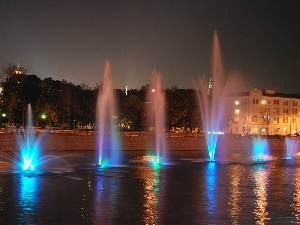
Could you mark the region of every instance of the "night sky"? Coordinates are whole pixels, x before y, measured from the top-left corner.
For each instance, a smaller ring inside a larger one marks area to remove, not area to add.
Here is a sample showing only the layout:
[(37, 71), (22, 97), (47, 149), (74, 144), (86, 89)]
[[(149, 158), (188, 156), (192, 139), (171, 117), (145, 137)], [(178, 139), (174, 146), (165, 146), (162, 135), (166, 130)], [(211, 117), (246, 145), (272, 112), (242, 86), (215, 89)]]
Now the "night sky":
[(238, 0), (191, 0), (187, 1), (177, 0), (169, 1), (117, 0), (0, 0), (0, 67), (6, 66), (11, 63), (19, 64), (29, 70), (26, 74), (34, 74), (41, 78), (51, 77), (56, 80), (64, 79), (75, 84), (87, 83), (92, 88), (101, 81), (104, 68), (105, 60), (110, 60), (115, 87), (125, 89), (126, 84), (129, 89), (138, 88), (149, 83), (151, 75), (153, 69), (159, 70), (163, 77), (163, 87), (168, 88), (174, 85), (180, 88), (195, 88), (192, 80), (204, 74), (209, 78), (211, 69), (212, 40), (214, 29), (218, 32), (224, 64), (227, 75), (232, 71), (238, 71), (247, 88), (245, 91), (249, 91), (255, 87), (262, 89), (274, 89), (279, 92), (290, 93), (300, 93), (300, 1)]

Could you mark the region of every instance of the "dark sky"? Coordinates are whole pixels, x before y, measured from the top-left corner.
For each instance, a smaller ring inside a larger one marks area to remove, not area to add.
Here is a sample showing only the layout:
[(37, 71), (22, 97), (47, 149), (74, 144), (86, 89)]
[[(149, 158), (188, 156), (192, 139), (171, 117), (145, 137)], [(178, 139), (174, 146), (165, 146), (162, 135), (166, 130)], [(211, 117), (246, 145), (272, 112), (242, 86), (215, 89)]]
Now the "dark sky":
[(262, 89), (275, 89), (279, 92), (292, 93), (300, 93), (300, 1), (240, 0), (194, 0), (184, 1), (180, 0), (166, 1), (153, 0), (149, 1), (134, 0), (0, 0), (0, 63), (2, 67), (12, 63), (19, 64), (29, 70), (27, 74), (35, 74), (42, 79), (49, 77), (60, 80), (64, 79), (75, 84), (80, 84), (85, 82), (92, 87), (101, 82), (105, 60), (110, 59), (115, 87), (124, 89), (126, 85), (130, 88), (138, 88), (149, 83), (153, 68), (159, 70), (163, 77), (163, 86), (167, 88), (175, 85), (180, 88), (194, 88), (192, 78), (196, 78), (203, 74), (209, 76), (211, 69), (211, 54), (213, 33), (215, 29), (218, 33), (224, 64), (226, 71), (239, 71), (242, 79), (249, 90), (255, 87)]

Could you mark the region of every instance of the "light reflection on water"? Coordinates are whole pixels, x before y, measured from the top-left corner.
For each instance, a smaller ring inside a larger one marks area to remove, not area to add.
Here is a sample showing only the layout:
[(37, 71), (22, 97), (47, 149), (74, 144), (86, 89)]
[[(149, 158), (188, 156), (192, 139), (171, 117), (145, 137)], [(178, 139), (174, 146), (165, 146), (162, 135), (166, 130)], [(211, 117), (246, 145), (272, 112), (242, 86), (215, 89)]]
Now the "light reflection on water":
[(295, 171), (294, 184), (293, 182), (295, 192), (294, 192), (293, 196), (294, 204), (293, 202), (292, 206), (295, 211), (294, 214), (297, 221), (300, 222), (300, 168), (296, 168)]
[(254, 170), (253, 177), (255, 182), (255, 186), (254, 191), (256, 197), (255, 202), (255, 207), (254, 212), (256, 220), (256, 224), (266, 224), (270, 218), (269, 213), (267, 210), (268, 203), (267, 200), (268, 195), (267, 194), (267, 190), (269, 174), (269, 167), (264, 167), (264, 165), (259, 165), (261, 166), (257, 166), (255, 172)]
[(149, 168), (144, 170), (144, 177), (143, 181), (144, 189), (144, 201), (145, 199), (144, 206), (145, 210), (144, 211), (144, 220), (145, 224), (157, 224), (158, 216), (158, 205), (159, 201), (158, 197), (159, 189), (159, 169), (156, 169), (151, 167)]
[(216, 163), (214, 162), (208, 162), (207, 166), (206, 179), (206, 187), (207, 203), (208, 201), (207, 208), (208, 214), (212, 215), (213, 217), (216, 212), (216, 203), (215, 194), (217, 185), (216, 184), (216, 171), (217, 173), (216, 167)]
[(0, 224), (7, 224), (58, 224), (189, 224), (288, 224), (300, 222), (300, 171), (298, 162), (292, 162), (288, 164), (281, 162), (249, 165), (245, 164), (232, 164), (224, 165), (213, 162), (197, 162), (181, 161), (173, 165), (161, 167), (157, 169), (149, 165), (131, 165), (121, 168), (86, 168), (57, 174), (49, 173), (29, 177), (16, 173), (0, 173)]
[(20, 187), (19, 191), (18, 204), (20, 210), (21, 211), (17, 212), (17, 217), (20, 221), (21, 224), (22, 222), (23, 221), (27, 221), (29, 225), (30, 224), (35, 224), (36, 222), (34, 219), (38, 206), (38, 201), (39, 195), (37, 192), (37, 177), (32, 177), (20, 176)]
[(238, 221), (239, 215), (242, 210), (241, 201), (240, 203), (241, 197), (241, 186), (240, 188), (241, 183), (241, 179), (244, 174), (243, 173), (243, 167), (240, 165), (234, 165), (229, 168), (229, 180), (230, 186), (229, 191), (230, 189), (229, 204), (229, 208), (228, 208), (231, 220), (232, 220), (232, 224), (239, 224)]

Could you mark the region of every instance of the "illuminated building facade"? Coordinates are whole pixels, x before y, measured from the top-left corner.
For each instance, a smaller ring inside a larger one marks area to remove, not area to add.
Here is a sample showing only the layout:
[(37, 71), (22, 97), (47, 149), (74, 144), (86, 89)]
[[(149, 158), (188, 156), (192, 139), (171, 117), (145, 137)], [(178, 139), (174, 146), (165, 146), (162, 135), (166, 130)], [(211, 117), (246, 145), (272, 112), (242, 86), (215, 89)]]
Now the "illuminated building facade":
[(234, 134), (242, 134), (246, 133), (250, 134), (267, 135), (273, 135), (277, 134), (284, 135), (296, 133), (300, 133), (300, 95), (296, 94), (289, 94), (277, 93), (273, 90), (268, 90), (262, 91), (256, 88), (249, 92), (245, 92), (233, 95), (229, 98), (228, 107), (229, 121), (227, 131)]

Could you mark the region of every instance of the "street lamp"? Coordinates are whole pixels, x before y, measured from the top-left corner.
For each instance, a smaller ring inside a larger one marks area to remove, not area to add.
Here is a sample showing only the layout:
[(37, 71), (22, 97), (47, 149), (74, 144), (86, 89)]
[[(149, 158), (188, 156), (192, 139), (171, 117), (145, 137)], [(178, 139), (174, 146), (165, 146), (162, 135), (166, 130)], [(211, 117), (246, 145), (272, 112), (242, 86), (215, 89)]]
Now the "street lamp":
[[(264, 112), (263, 110), (263, 117), (265, 121), (265, 117), (266, 118), (267, 130), (267, 139), (269, 134), (268, 130), (269, 118), (269, 113), (267, 109), (266, 112), (266, 117)], [(267, 101), (266, 100), (262, 100), (262, 102), (263, 106), (267, 104)], [(264, 110), (264, 108), (262, 109)]]

